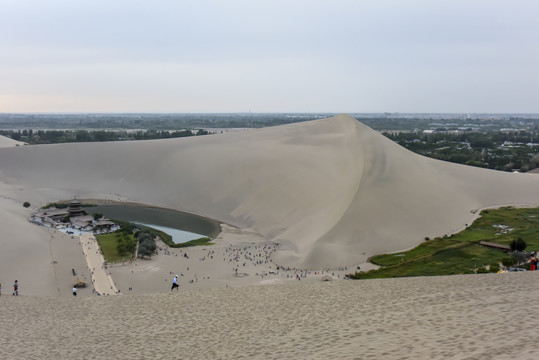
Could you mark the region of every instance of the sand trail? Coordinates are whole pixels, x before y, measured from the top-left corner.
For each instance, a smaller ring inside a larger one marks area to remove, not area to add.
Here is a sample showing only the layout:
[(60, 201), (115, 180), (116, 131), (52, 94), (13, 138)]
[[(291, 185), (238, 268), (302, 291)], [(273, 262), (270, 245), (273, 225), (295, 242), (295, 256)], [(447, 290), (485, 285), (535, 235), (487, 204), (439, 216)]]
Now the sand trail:
[(85, 258), (87, 262), (88, 268), (91, 273), (92, 281), (95, 291), (101, 295), (117, 295), (118, 291), (110, 274), (108, 271), (108, 265), (105, 264), (105, 260), (94, 235), (90, 233), (82, 233), (79, 237), (79, 241), (81, 245)]

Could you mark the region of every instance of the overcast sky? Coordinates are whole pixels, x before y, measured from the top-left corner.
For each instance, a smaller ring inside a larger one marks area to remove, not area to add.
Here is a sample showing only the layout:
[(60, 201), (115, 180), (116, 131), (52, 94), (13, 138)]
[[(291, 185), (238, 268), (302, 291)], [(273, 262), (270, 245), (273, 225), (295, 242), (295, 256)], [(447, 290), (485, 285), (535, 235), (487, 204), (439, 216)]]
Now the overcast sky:
[(214, 0), (156, 0), (152, 1), (122, 0), (0, 0), (0, 112), (409, 112), (486, 112), (539, 113), (539, 0), (453, 0), (449, 1), (375, 0)]

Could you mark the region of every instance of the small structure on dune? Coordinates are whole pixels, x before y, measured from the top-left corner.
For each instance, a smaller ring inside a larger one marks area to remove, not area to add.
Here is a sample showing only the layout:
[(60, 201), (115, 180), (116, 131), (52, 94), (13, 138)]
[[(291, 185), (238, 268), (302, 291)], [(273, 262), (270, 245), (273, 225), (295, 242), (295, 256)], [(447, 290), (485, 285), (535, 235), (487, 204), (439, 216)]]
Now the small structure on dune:
[(481, 241), (480, 240), (479, 245), (506, 252), (511, 252), (511, 250), (510, 246), (506, 245), (499, 244), (485, 241)]
[(86, 283), (85, 281), (80, 279), (78, 276), (75, 281), (73, 286), (78, 288), (85, 287), (86, 287)]

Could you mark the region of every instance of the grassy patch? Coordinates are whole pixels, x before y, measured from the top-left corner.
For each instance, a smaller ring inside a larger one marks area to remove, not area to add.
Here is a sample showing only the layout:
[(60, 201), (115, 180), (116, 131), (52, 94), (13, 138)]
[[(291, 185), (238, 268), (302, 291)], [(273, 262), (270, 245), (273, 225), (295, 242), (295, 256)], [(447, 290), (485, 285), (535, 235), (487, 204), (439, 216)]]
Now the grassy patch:
[(505, 245), (509, 245), (511, 241), (520, 237), (526, 242), (528, 251), (539, 249), (539, 208), (522, 208), (504, 207), (495, 210), (491, 209), (483, 211), (480, 217), (468, 228), (457, 234), (426, 241), (410, 251), (393, 254), (387, 254), (376, 256), (370, 259), (372, 263), (383, 266), (379, 269), (370, 271), (366, 273), (357, 273), (350, 276), (357, 279), (414, 276), (444, 275), (474, 273), (474, 269), (483, 266), (497, 263), (508, 256), (506, 253), (478, 245), (481, 240)]
[(137, 241), (133, 235), (124, 231), (118, 231), (113, 233), (97, 235), (97, 240), (105, 259), (108, 263), (112, 263), (128, 261), (134, 257), (134, 252), (136, 245), (136, 241)]

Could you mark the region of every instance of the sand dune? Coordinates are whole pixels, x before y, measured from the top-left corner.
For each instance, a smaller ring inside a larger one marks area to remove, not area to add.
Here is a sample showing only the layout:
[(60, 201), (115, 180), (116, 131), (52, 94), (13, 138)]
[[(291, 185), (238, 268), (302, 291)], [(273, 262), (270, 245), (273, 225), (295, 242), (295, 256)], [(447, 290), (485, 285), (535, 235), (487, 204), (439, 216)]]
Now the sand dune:
[[(347, 116), (342, 115), (329, 119), (251, 131), (192, 138), (151, 141), (7, 147), (0, 149), (0, 281), (4, 286), (0, 300), (0, 359), (84, 358), (295, 359), (531, 359), (536, 357), (535, 322), (528, 317), (538, 311), (537, 272), (360, 281), (344, 281), (342, 276), (356, 268), (343, 265), (362, 264), (369, 255), (412, 247), (425, 238), (455, 232), (473, 220), (480, 208), (509, 204), (539, 205), (539, 177), (535, 174), (510, 174), (446, 163), (415, 155)], [(191, 248), (187, 259), (181, 250), (163, 249), (150, 260), (138, 259), (126, 265), (111, 266), (92, 277), (91, 271), (99, 268), (100, 257), (87, 259), (97, 251), (88, 240), (31, 224), (28, 220), (32, 209), (51, 201), (71, 199), (75, 194), (79, 197), (134, 202), (198, 213), (227, 223), (211, 248)], [(91, 286), (72, 296), (73, 271), (90, 285), (93, 280), (121, 290), (121, 296), (94, 296)], [(306, 268), (333, 268), (327, 273), (276, 269), (275, 263)], [(170, 292), (170, 279), (180, 273), (180, 291)], [(19, 279), (21, 296), (11, 296), (11, 283)], [(335, 281), (320, 283), (329, 273)], [(29, 209), (22, 207), (24, 200), (33, 204)], [(83, 252), (80, 242), (91, 247)], [(274, 241), (281, 245), (275, 253)], [(266, 259), (270, 247), (272, 261)]]
[(413, 154), (348, 116), (342, 115), (334, 118), (250, 131), (191, 138), (150, 141), (46, 145), (0, 149), (0, 181), (3, 185), (4, 196), (38, 204), (74, 196), (124, 200), (196, 213), (256, 232), (268, 240), (281, 242), (283, 248), (273, 256), (277, 263), (305, 268), (319, 268), (364, 262), (370, 255), (413, 247), (425, 238), (454, 232), (471, 222), (477, 209), (508, 204), (539, 204), (539, 178), (531, 174), (513, 174), (475, 168), (433, 160)]
[(61, 298), (1, 295), (0, 300), (0, 335), (2, 339), (0, 358), (7, 359), (324, 359), (535, 359), (538, 338), (534, 316), (539, 310), (537, 283), (539, 272), (335, 282), (297, 285), (256, 286), (237, 289), (221, 289), (135, 296)]
[(539, 177), (525, 174), (512, 174), (463, 166), (434, 160), (413, 154), (348, 116), (342, 115), (335, 118), (251, 131), (193, 138), (152, 141), (48, 145), (0, 149), (0, 181), (22, 189), (17, 198), (39, 203), (73, 197), (101, 197), (125, 200), (197, 213), (243, 228), (250, 228), (269, 240), (280, 242), (284, 247), (274, 257), (279, 263), (307, 268), (320, 268), (361, 262), (373, 254), (409, 248), (429, 237), (455, 232), (474, 219), (473, 211), (484, 207), (508, 204), (539, 204)]

